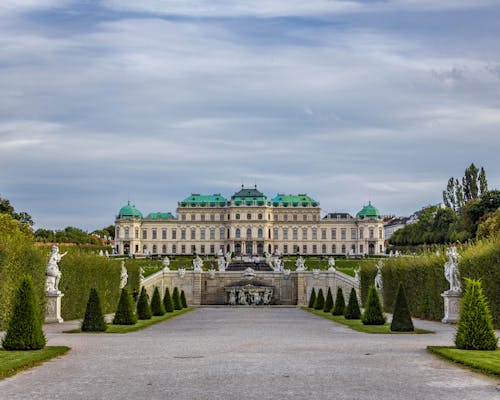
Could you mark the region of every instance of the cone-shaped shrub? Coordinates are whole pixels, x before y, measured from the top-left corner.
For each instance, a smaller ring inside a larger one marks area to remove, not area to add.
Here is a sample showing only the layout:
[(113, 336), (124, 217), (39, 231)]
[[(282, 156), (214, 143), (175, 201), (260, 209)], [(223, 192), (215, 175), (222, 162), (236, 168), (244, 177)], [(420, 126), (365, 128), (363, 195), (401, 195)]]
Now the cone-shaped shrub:
[(410, 332), (414, 331), (414, 327), (411, 318), (411, 314), (409, 310), (404, 288), (402, 284), (403, 283), (399, 283), (398, 291), (394, 308), (393, 318), (390, 326), (391, 331), (404, 332)]
[(172, 298), (174, 309), (175, 310), (182, 310), (182, 303), (181, 303), (179, 291), (177, 287), (174, 287)]
[(456, 347), (460, 349), (473, 350), (495, 350), (497, 346), (498, 338), (496, 337), (492, 322), (492, 317), (487, 302), (486, 298), (483, 293), (481, 281), (465, 278), (466, 287), (461, 302), (461, 306), (455, 340)]
[(314, 287), (311, 292), (310, 299), (309, 298), (308, 308), (314, 308), (314, 307), (316, 300), (316, 295)]
[(345, 318), (348, 319), (360, 319), (361, 315), (361, 314), (357, 297), (356, 290), (352, 287), (350, 294), (348, 304), (345, 311)]
[(332, 315), (343, 315), (345, 311), (345, 302), (343, 294), (342, 288), (338, 287), (336, 297), (335, 304), (332, 311)]
[(180, 296), (180, 297), (182, 308), (186, 308), (188, 307), (187, 304), (186, 297), (184, 291), (185, 290), (182, 290)]
[(84, 318), (81, 326), (81, 330), (85, 332), (101, 332), (106, 331), (107, 327), (102, 310), (98, 293), (96, 288), (91, 288), (89, 298), (87, 304)]
[(168, 288), (166, 288), (165, 293), (163, 299), (163, 303), (166, 312), (173, 312), (174, 310), (174, 308), (172, 298), (170, 294), (170, 292)]
[(158, 288), (159, 287), (155, 287), (152, 298), (151, 303), (151, 309), (152, 315), (156, 316), (160, 316), (164, 315), (166, 311), (162, 302)]
[(315, 304), (314, 305), (314, 309), (318, 310), (322, 310), (324, 306), (325, 301), (323, 293), (322, 288), (320, 288), (317, 295)]
[(143, 320), (151, 319), (152, 315), (151, 311), (146, 290), (143, 286), (137, 303), (137, 313), (138, 319)]
[(386, 319), (382, 309), (381, 303), (376, 289), (374, 285), (371, 285), (368, 291), (364, 313), (362, 317), (362, 323), (366, 325), (382, 325), (385, 323)]
[(324, 312), (330, 312), (333, 307), (333, 299), (330, 287), (329, 286), (325, 302), (323, 309)]
[(115, 315), (113, 320), (113, 324), (122, 325), (133, 325), (137, 322), (137, 318), (134, 312), (133, 305), (133, 301), (128, 289), (125, 287), (122, 289), (119, 301)]
[(30, 276), (24, 276), (21, 281), (16, 291), (10, 318), (5, 336), (2, 341), (2, 345), (5, 350), (36, 350), (44, 348), (46, 341), (42, 328), (42, 322), (32, 279)]

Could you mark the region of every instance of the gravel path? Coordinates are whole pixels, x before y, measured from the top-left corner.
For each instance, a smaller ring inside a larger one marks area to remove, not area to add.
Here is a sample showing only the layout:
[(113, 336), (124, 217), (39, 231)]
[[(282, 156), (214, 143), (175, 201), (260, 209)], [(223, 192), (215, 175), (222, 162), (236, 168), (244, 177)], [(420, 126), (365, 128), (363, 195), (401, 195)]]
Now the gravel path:
[(427, 353), (426, 345), (452, 345), (454, 327), (417, 320), (416, 326), (439, 331), (431, 335), (372, 335), (360, 333), (295, 308), (200, 308), (195, 311), (141, 331), (124, 335), (63, 334), (59, 332), (72, 324), (52, 325), (46, 329), (50, 345), (67, 345), (73, 348), (69, 354), (0, 382), (0, 399), (272, 399), (395, 399), (483, 400), (500, 399), (499, 382), (451, 365)]

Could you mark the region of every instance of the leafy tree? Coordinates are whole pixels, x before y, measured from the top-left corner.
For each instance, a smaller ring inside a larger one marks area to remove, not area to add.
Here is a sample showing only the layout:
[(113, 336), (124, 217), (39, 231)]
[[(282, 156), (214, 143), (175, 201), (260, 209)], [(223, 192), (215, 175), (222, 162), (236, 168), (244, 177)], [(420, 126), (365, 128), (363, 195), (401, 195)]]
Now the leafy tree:
[(492, 236), (500, 234), (500, 208), (498, 208), (493, 214), (482, 223), (478, 226), (477, 235), (478, 238), (483, 238)]
[(186, 297), (184, 291), (185, 290), (181, 290), (180, 298), (181, 302), (182, 308), (186, 308), (188, 307), (187, 304)]
[(24, 212), (16, 213), (14, 208), (10, 203), (9, 199), (4, 199), (0, 197), (0, 214), (7, 214), (11, 216), (13, 218), (31, 227), (32, 226), (34, 225), (32, 218), (28, 213)]
[(157, 316), (161, 316), (165, 314), (165, 309), (160, 296), (160, 291), (159, 293), (158, 287), (155, 287), (152, 298), (151, 303), (151, 307), (152, 315)]
[(461, 302), (461, 306), (455, 341), (456, 347), (460, 349), (473, 350), (496, 350), (498, 339), (495, 334), (493, 326), (491, 314), (479, 280), (474, 280), (465, 278), (465, 290)]
[(5, 350), (35, 350), (45, 348), (46, 340), (42, 328), (42, 322), (32, 279), (30, 276), (25, 275), (22, 279), (20, 284), (16, 292), (11, 316), (2, 345)]
[(361, 320), (364, 325), (383, 325), (386, 321), (385, 315), (384, 315), (378, 293), (374, 285), (371, 285), (368, 291), (366, 302), (365, 310)]
[(314, 309), (318, 310), (322, 310), (324, 306), (325, 299), (323, 293), (322, 288), (320, 288), (318, 292), (314, 306)]
[(316, 301), (316, 295), (315, 290), (316, 289), (312, 288), (308, 305), (308, 308), (314, 308), (314, 305)]
[(361, 315), (361, 311), (360, 310), (358, 301), (356, 291), (353, 287), (350, 293), (348, 304), (345, 311), (345, 318), (348, 319), (360, 319)]
[(329, 286), (326, 299), (323, 309), (324, 312), (329, 312), (332, 310), (333, 306), (333, 298), (332, 296), (331, 289)]
[(93, 288), (90, 291), (90, 293), (86, 308), (85, 315), (81, 326), (81, 330), (85, 332), (101, 332), (106, 331), (107, 327), (102, 310), (98, 294), (97, 289)]
[(485, 171), (483, 167), (482, 166), (479, 175), (479, 185), (480, 195), (482, 195), (488, 191), (488, 185)]
[(166, 312), (172, 312), (174, 311), (174, 307), (172, 298), (170, 294), (169, 288), (166, 288), (163, 299), (163, 302)]
[(172, 299), (174, 308), (174, 310), (182, 310), (182, 305), (180, 297), (179, 290), (177, 287), (174, 287), (172, 295)]
[(335, 304), (332, 311), (332, 315), (343, 315), (345, 311), (345, 302), (342, 289), (341, 287), (338, 287), (336, 297)]
[(128, 290), (125, 286), (121, 292), (120, 298), (115, 315), (113, 320), (113, 324), (122, 325), (134, 325), (137, 321), (137, 317), (134, 312), (133, 307), (133, 300)]
[(414, 331), (414, 327), (412, 321), (403, 285), (400, 282), (399, 285), (396, 300), (394, 307), (394, 311), (390, 329), (391, 331), (404, 332), (410, 332)]
[(149, 306), (148, 296), (145, 288), (143, 286), (137, 303), (137, 311), (138, 319), (143, 320), (151, 319), (152, 315), (150, 305)]
[(42, 228), (38, 229), (34, 232), (35, 240), (41, 242), (54, 242), (55, 240), (55, 235), (53, 231), (48, 229), (40, 229)]
[(475, 165), (472, 163), (465, 171), (464, 177), (462, 178), (463, 192), (465, 200), (468, 201), (477, 198), (479, 193), (478, 181), (478, 177), (479, 171)]

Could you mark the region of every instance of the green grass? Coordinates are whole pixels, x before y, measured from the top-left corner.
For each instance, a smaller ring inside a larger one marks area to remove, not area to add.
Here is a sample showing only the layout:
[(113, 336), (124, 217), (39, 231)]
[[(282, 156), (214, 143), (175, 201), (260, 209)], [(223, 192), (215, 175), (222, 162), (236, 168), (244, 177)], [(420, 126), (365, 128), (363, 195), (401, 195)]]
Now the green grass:
[(334, 316), (330, 313), (326, 313), (321, 310), (317, 310), (306, 308), (302, 309), (332, 321), (338, 323), (345, 325), (354, 330), (361, 332), (373, 334), (423, 334), (433, 333), (435, 332), (416, 328), (414, 332), (394, 332), (390, 330), (390, 324), (388, 323), (381, 325), (365, 325), (359, 320), (349, 320), (342, 316)]
[(18, 351), (8, 351), (0, 348), (0, 380), (13, 375), (21, 371), (35, 366), (41, 364), (45, 361), (64, 354), (71, 348), (64, 346), (48, 346), (40, 350)]
[(456, 349), (455, 347), (439, 346), (428, 346), (427, 349), (434, 354), (442, 358), (465, 366), (473, 370), (489, 375), (500, 377), (500, 348), (492, 351), (466, 350)]
[(154, 316), (148, 320), (138, 320), (137, 324), (131, 325), (120, 325), (108, 324), (108, 329), (104, 332), (82, 332), (80, 328), (66, 331), (63, 333), (88, 333), (92, 334), (109, 333), (127, 333), (144, 329), (149, 327), (155, 324), (163, 322), (180, 315), (193, 311), (193, 307), (181, 310), (177, 310), (171, 313), (168, 313), (162, 316)]

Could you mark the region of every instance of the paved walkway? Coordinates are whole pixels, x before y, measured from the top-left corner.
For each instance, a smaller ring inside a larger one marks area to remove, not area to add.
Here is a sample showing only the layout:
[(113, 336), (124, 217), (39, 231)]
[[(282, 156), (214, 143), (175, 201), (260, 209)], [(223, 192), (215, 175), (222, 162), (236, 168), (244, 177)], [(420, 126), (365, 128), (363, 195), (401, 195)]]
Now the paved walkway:
[(53, 325), (47, 331), (50, 345), (67, 345), (73, 348), (68, 355), (0, 382), (1, 399), (213, 399), (339, 399), (483, 400), (500, 399), (498, 382), (441, 361), (426, 352), (426, 344), (451, 345), (455, 327), (424, 321), (418, 321), (416, 326), (438, 330), (435, 335), (372, 335), (360, 333), (298, 309), (290, 308), (202, 308), (142, 331), (123, 335), (62, 334), (60, 325)]

